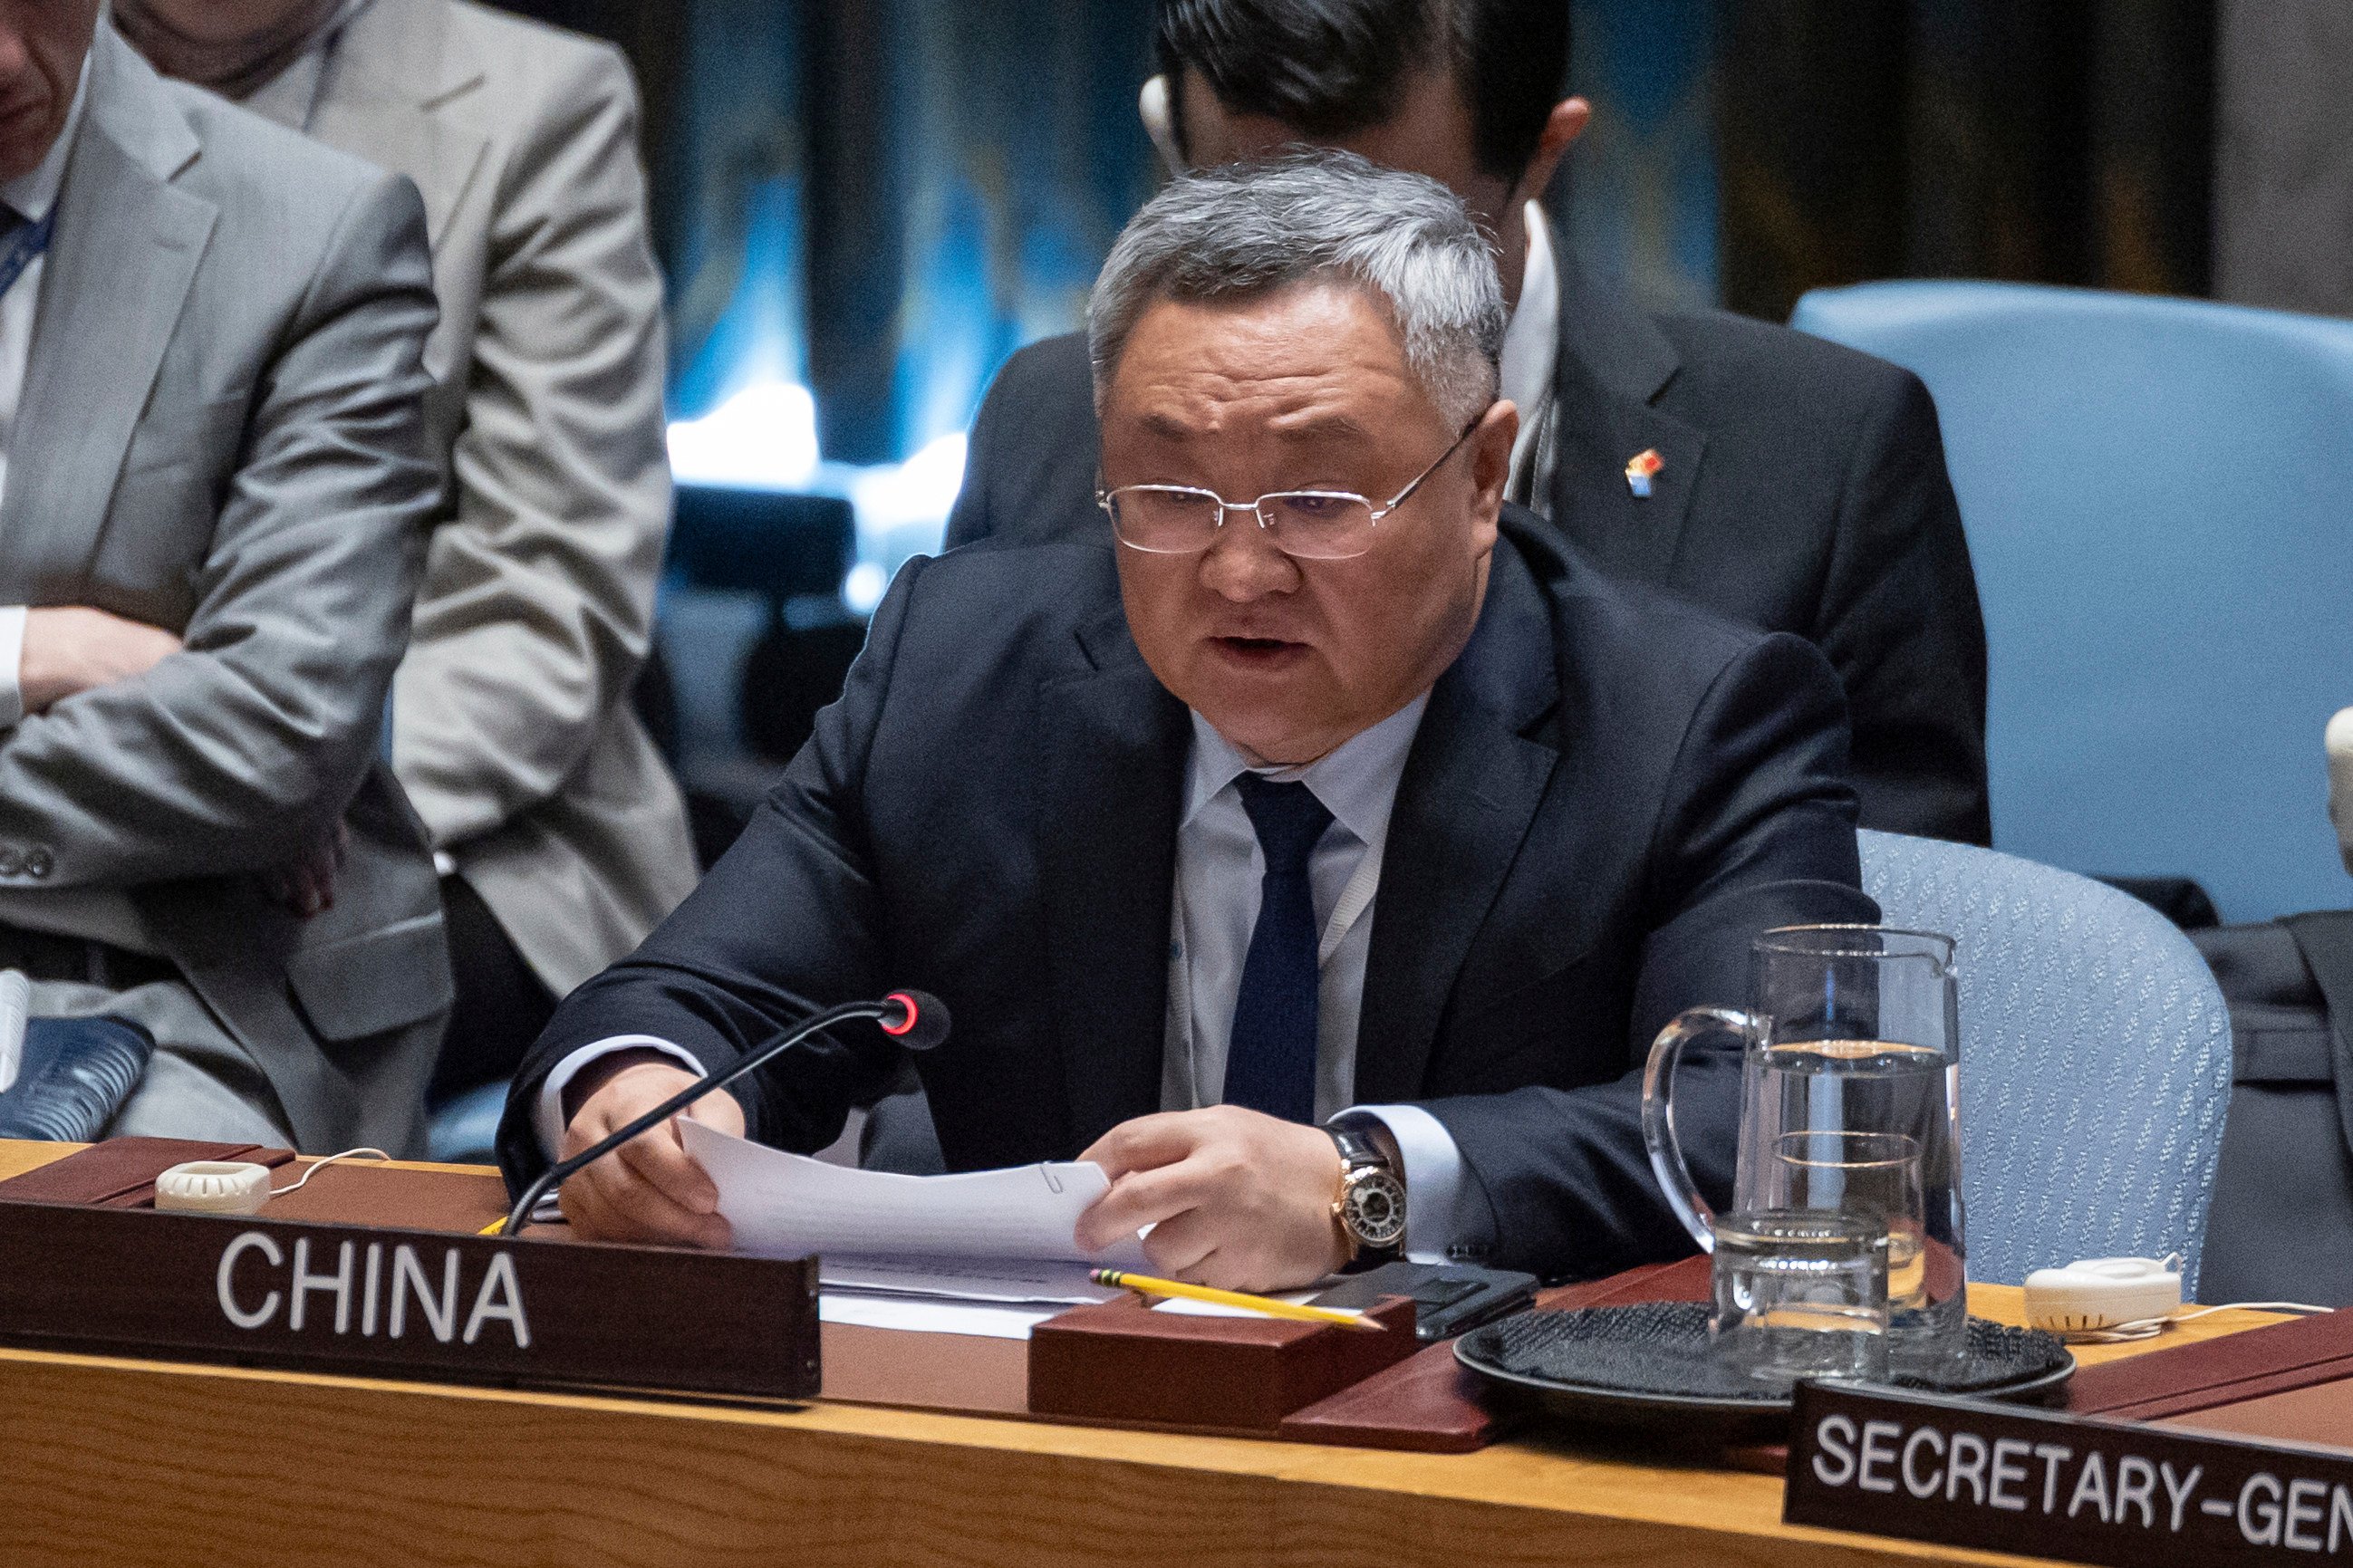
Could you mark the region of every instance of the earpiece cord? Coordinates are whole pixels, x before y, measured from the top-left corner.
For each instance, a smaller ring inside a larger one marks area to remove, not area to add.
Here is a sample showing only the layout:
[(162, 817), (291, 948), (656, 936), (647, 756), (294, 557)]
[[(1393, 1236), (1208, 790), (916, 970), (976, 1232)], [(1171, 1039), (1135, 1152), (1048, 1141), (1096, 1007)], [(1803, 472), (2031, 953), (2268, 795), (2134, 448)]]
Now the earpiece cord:
[(338, 1152), (313, 1162), (300, 1178), (288, 1185), (270, 1189), (269, 1194), (272, 1198), (298, 1191), (321, 1171), (336, 1163), (364, 1157), (389, 1163), (392, 1157), (385, 1151), (371, 1147), (362, 1147)]
[(2063, 1332), (2060, 1337), (2068, 1343), (2096, 1343), (2126, 1342), (2152, 1337), (2171, 1324), (2181, 1323), (2216, 1312), (2230, 1310), (2258, 1310), (2310, 1315), (2325, 1314), (2338, 1309), (2286, 1301), (2243, 1301), (2201, 1307), (2189, 1311), (2114, 1324), (2103, 1328)]

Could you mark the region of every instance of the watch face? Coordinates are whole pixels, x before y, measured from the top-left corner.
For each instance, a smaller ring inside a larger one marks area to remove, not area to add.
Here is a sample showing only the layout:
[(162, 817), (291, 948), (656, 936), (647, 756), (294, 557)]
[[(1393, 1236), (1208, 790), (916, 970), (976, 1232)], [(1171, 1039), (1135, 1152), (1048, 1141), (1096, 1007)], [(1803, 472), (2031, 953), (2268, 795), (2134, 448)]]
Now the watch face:
[(1342, 1205), (1344, 1225), (1360, 1246), (1377, 1249), (1396, 1247), (1401, 1241), (1406, 1225), (1406, 1208), (1402, 1185), (1393, 1175), (1382, 1171), (1364, 1171), (1350, 1176)]

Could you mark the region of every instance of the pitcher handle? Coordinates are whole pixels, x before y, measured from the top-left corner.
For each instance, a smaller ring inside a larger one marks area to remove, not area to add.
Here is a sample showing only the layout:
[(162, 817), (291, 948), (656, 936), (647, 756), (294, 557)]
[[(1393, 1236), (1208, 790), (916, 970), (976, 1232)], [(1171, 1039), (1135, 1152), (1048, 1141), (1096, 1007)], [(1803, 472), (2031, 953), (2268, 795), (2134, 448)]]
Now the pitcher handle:
[(1694, 1182), (1675, 1132), (1672, 1100), (1674, 1073), (1684, 1046), (1699, 1037), (1727, 1030), (1747, 1038), (1757, 1030), (1756, 1020), (1748, 1014), (1721, 1006), (1686, 1009), (1664, 1027), (1655, 1039), (1645, 1068), (1641, 1102), (1642, 1132), (1654, 1175), (1670, 1205), (1704, 1253), (1713, 1254), (1715, 1213)]

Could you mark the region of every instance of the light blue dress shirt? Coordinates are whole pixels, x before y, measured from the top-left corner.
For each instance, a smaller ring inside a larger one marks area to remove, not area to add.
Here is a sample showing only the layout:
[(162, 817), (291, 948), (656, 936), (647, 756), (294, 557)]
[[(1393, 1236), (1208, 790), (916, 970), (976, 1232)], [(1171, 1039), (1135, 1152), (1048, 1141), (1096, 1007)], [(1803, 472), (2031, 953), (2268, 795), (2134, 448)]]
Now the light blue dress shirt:
[[(1408, 1194), (1408, 1255), (1440, 1262), (1457, 1242), (1483, 1240), (1485, 1205), (1466, 1183), (1459, 1150), (1440, 1122), (1419, 1106), (1356, 1106), (1354, 1091), (1360, 1008), (1388, 822), (1408, 756), (1429, 700), (1427, 694), (1304, 767), (1255, 769), (1271, 781), (1304, 784), (1335, 818), (1310, 859), (1309, 879), (1321, 939), (1315, 1106), (1319, 1119), (1377, 1119), (1398, 1147)], [(1177, 842), (1162, 1102), (1164, 1110), (1187, 1110), (1221, 1102), (1232, 1016), (1261, 899), (1265, 861), (1234, 781), (1251, 767), (1237, 750), (1197, 712)]]

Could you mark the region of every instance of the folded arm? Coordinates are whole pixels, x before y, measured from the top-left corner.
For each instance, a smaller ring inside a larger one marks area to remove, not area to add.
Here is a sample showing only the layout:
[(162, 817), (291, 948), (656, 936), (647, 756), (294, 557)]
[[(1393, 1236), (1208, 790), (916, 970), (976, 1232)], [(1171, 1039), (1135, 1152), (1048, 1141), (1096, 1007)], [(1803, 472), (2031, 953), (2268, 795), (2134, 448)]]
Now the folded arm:
[(407, 612), (437, 479), (421, 448), (422, 343), (436, 320), (421, 203), (409, 183), (385, 178), (355, 194), (275, 358), (263, 367), (208, 551), (192, 572), (197, 605), (174, 651), (141, 672), (62, 698), (0, 739), (0, 839), (47, 846), (55, 858), (48, 885), (131, 885), (175, 877), (265, 868), (290, 858), (332, 823), (358, 785), (378, 741), (383, 696), (406, 637)]

